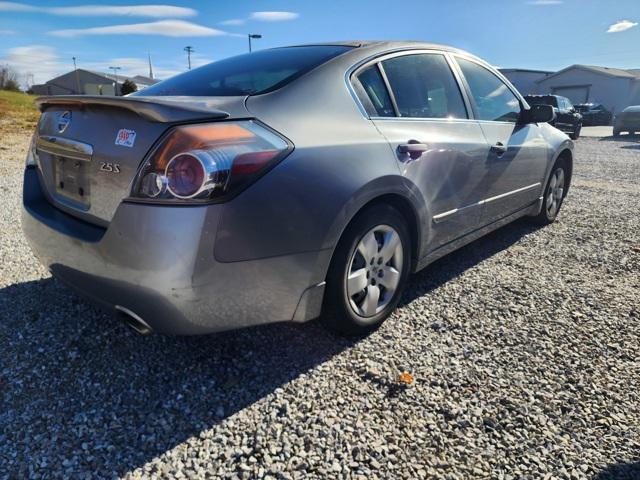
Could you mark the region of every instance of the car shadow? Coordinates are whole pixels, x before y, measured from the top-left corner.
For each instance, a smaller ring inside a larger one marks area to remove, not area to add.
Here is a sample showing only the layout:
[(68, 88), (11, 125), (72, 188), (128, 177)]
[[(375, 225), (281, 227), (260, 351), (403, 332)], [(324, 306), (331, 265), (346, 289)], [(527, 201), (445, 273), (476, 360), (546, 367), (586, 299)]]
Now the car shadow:
[(488, 234), (458, 250), (451, 253), (438, 260), (419, 272), (413, 275), (402, 299), (400, 305), (405, 305), (457, 277), (467, 270), (499, 252), (508, 248), (525, 236), (538, 230), (540, 226), (534, 224), (525, 217)]
[[(121, 476), (221, 422), (353, 345), (361, 339), (345, 339), (326, 331), (317, 321), (306, 324), (276, 324), (199, 337), (139, 336), (109, 315), (93, 307), (55, 280), (49, 278), (10, 285), (0, 290), (0, 457), (0, 470), (12, 477), (30, 477), (35, 472), (73, 472), (74, 476)], [(441, 259), (412, 277), (401, 304), (406, 304), (445, 283), (483, 260), (508, 247), (537, 228), (525, 221), (517, 221)]]
[(633, 462), (629, 463), (619, 463), (610, 465), (595, 475), (593, 480), (636, 480), (640, 479), (640, 462)]
[(340, 338), (323, 329), (317, 322), (306, 324), (277, 324), (200, 337), (139, 336), (109, 315), (90, 305), (52, 278), (10, 285), (0, 290), (0, 469), (11, 478), (29, 478), (36, 472), (71, 472), (79, 478), (121, 476), (208, 429), (273, 392), (295, 378), (354, 344), (357, 340)]
[(625, 135), (611, 136), (600, 137), (599, 141), (625, 142), (640, 142), (640, 135), (636, 134), (637, 135), (632, 135), (626, 134)]

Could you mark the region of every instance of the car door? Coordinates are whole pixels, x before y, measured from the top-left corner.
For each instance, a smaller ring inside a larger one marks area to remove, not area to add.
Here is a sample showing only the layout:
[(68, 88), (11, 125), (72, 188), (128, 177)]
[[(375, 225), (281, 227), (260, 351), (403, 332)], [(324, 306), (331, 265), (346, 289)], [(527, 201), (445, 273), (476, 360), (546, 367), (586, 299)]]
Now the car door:
[(481, 200), (487, 196), (486, 167), (484, 160), (488, 152), (488, 146), (478, 122), (469, 118), (468, 106), (450, 64), (447, 54), (435, 51), (410, 51), (383, 56), (355, 72), (357, 88), (366, 103), (372, 121), (389, 142), (403, 175), (419, 189), (431, 214), (428, 239), (430, 247), (437, 247), (479, 227), (482, 222)]
[(557, 127), (564, 132), (573, 132), (576, 124), (576, 119), (574, 113), (573, 107), (568, 99), (564, 97), (558, 97)]
[(540, 197), (548, 156), (547, 144), (542, 135), (541, 129), (544, 125), (520, 123), (522, 102), (515, 92), (498, 74), (476, 60), (456, 55), (455, 59), (462, 75), (470, 98), (475, 117), (479, 122), (490, 148), (490, 153), (484, 158), (487, 192), (483, 200), (484, 208), (484, 223), (490, 223), (532, 205)]

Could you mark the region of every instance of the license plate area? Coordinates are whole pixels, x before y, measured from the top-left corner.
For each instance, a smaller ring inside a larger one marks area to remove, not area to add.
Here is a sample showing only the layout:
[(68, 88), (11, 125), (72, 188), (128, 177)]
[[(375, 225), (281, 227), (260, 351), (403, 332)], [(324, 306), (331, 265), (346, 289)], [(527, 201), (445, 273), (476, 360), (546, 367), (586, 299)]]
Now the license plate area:
[(70, 201), (83, 207), (88, 210), (90, 203), (90, 191), (89, 172), (90, 162), (58, 156), (54, 156), (56, 192), (57, 196)]

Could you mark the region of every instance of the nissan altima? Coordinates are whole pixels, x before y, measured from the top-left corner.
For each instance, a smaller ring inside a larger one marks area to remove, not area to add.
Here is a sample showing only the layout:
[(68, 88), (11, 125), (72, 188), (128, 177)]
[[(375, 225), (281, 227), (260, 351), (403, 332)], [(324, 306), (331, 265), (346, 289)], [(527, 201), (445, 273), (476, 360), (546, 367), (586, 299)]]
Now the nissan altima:
[(380, 325), (397, 307), (409, 275), (450, 252), (524, 215), (543, 225), (555, 221), (570, 186), (573, 161), (573, 141), (545, 122), (553, 120), (553, 109), (545, 105), (531, 106), (494, 67), (468, 53), (444, 46), (417, 42), (341, 42), (269, 49), (218, 61), (181, 74), (126, 97), (88, 96), (47, 96), (37, 101), (42, 114), (28, 154), (24, 176), (23, 229), (35, 255), (62, 282), (120, 315), (139, 333), (198, 334), (278, 321), (303, 322), (320, 317), (329, 327), (347, 334), (362, 334)]

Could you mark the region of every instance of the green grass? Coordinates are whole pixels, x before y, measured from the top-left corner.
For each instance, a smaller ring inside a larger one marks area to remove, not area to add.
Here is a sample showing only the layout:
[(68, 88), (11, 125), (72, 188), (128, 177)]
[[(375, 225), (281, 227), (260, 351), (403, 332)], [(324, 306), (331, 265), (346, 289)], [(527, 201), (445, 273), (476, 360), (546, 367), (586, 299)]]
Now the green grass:
[(24, 93), (0, 90), (0, 130), (8, 132), (16, 132), (28, 130), (29, 131), (34, 129), (38, 120), (40, 113), (34, 103), (36, 96)]

